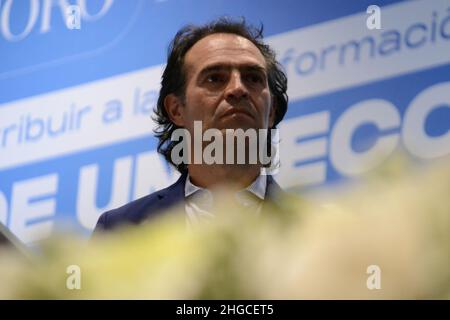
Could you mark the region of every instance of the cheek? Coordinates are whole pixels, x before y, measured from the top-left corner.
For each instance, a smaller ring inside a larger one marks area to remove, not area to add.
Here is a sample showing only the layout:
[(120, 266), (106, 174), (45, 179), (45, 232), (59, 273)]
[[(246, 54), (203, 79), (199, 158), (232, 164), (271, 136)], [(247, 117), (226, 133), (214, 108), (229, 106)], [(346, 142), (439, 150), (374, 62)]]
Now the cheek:
[(209, 122), (213, 119), (217, 109), (218, 101), (217, 97), (209, 96), (203, 93), (193, 94), (187, 97), (186, 104), (186, 110), (188, 114), (186, 116), (192, 121), (197, 120), (201, 120), (205, 122)]
[(264, 94), (259, 97), (258, 102), (261, 115), (265, 118), (265, 119), (270, 117), (272, 102), (272, 100), (270, 94)]

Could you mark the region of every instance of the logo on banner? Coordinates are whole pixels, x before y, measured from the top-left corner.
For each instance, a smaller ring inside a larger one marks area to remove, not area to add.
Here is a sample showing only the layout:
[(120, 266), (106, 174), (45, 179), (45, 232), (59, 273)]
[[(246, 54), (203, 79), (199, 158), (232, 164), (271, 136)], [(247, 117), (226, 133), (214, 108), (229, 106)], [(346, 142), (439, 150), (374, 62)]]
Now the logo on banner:
[[(80, 29), (81, 20), (88, 21), (97, 21), (104, 17), (110, 10), (115, 0), (103, 0), (102, 6), (95, 12), (91, 12), (86, 0), (78, 0), (76, 5), (71, 5), (63, 0), (59, 1), (45, 0), (32, 0), (25, 2), (10, 0), (6, 0), (1, 8), (0, 14), (1, 18), (0, 31), (2, 38), (9, 42), (17, 42), (27, 39), (36, 29), (39, 34), (49, 33), (52, 29), (52, 23), (58, 17), (58, 12), (66, 23), (67, 28), (72, 29)], [(27, 19), (25, 24), (21, 23), (24, 10), (28, 12)]]
[[(94, 1), (82, 0), (71, 1), (67, 0), (31, 0), (25, 1), (5, 0), (0, 2), (0, 49), (4, 58), (0, 64), (0, 77), (10, 77), (16, 72), (29, 68), (37, 66), (42, 67), (49, 63), (62, 59), (72, 58), (80, 54), (94, 53), (111, 45), (126, 33), (135, 22), (140, 11), (143, 1), (127, 1), (105, 0)], [(32, 48), (35, 54), (25, 55), (17, 55), (17, 52), (25, 52)], [(15, 63), (5, 63), (11, 60)], [(51, 47), (55, 50), (47, 50)], [(91, 41), (94, 37), (96, 41)], [(76, 42), (77, 46), (72, 45)]]

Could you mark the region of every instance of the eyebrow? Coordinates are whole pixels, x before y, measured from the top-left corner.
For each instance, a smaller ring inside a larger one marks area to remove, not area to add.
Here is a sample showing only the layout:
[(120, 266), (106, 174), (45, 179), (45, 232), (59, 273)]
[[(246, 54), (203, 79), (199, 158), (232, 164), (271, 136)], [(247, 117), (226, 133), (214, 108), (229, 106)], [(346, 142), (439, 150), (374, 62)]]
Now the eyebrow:
[(247, 64), (241, 65), (225, 64), (221, 63), (219, 64), (215, 64), (208, 66), (201, 70), (199, 74), (199, 78), (200, 78), (209, 73), (216, 71), (227, 71), (235, 67), (236, 67), (241, 70), (248, 71), (252, 71), (261, 72), (265, 74), (267, 74), (267, 72), (265, 68), (257, 64)]

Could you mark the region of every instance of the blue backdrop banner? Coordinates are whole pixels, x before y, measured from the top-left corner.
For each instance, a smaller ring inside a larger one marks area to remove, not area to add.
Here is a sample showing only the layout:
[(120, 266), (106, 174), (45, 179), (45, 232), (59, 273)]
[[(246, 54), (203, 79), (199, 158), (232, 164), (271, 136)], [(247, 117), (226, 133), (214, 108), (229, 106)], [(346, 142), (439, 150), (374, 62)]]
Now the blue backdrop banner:
[(26, 243), (33, 243), (70, 224), (81, 233), (89, 234), (101, 213), (166, 186), (177, 178), (177, 173), (157, 154), (151, 115), (157, 99), (161, 74), (165, 62), (168, 44), (178, 29), (188, 23), (200, 24), (221, 16), (244, 17), (255, 26), (263, 23), (266, 40), (274, 49), (288, 76), (290, 101), (285, 120), (280, 125), (280, 152), (281, 166), (276, 178), (284, 188), (315, 188), (353, 179), (376, 168), (400, 150), (421, 163), (441, 159), (450, 154), (450, 0), (385, 1), (285, 0), (73, 0), (0, 0), (0, 221)]

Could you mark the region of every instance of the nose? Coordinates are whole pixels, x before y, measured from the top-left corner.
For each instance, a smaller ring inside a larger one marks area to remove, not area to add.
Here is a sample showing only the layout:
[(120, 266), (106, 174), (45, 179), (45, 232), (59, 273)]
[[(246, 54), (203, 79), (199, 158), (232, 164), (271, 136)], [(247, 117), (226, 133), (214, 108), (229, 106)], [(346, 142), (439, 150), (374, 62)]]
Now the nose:
[(225, 98), (231, 100), (238, 101), (242, 99), (248, 98), (248, 91), (245, 85), (242, 81), (241, 74), (237, 71), (233, 71), (231, 75), (230, 79), (225, 92)]

